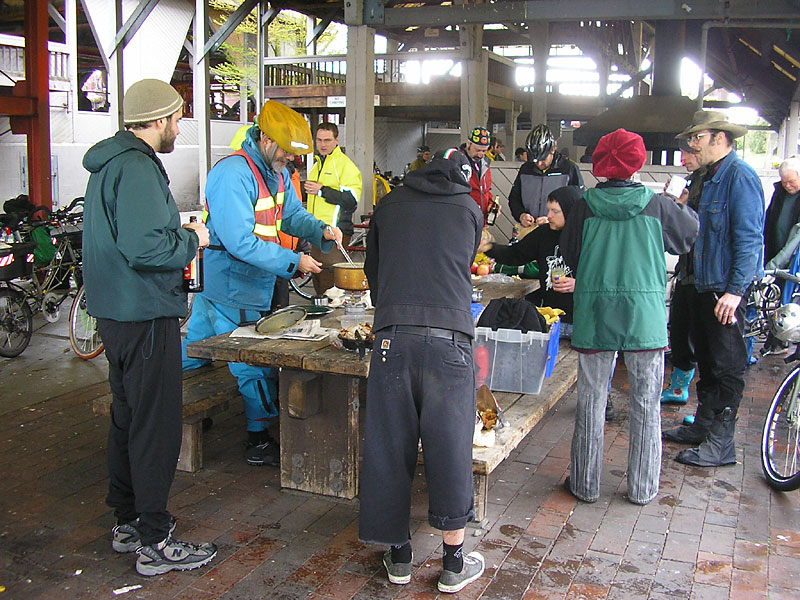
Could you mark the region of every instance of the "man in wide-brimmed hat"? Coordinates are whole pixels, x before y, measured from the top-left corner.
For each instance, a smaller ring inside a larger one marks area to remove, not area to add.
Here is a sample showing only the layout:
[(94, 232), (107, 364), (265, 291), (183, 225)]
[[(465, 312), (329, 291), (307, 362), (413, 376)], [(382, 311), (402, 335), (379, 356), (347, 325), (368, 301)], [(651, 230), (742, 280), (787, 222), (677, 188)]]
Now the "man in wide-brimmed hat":
[(690, 337), (694, 342), (699, 374), (697, 386), (698, 408), (694, 423), (663, 432), (666, 439), (698, 446), (678, 453), (676, 461), (698, 466), (722, 466), (736, 463), (734, 442), (735, 420), (744, 387), (744, 371), (748, 360), (744, 337), (745, 298), (752, 282), (762, 276), (764, 207), (763, 187), (755, 171), (738, 157), (733, 147), (734, 140), (746, 134), (746, 128), (729, 122), (725, 114), (717, 111), (697, 111), (689, 126), (676, 137), (687, 141), (701, 166), (706, 168), (698, 208), (700, 231), (695, 244), (693, 262), (694, 286), (689, 286)]

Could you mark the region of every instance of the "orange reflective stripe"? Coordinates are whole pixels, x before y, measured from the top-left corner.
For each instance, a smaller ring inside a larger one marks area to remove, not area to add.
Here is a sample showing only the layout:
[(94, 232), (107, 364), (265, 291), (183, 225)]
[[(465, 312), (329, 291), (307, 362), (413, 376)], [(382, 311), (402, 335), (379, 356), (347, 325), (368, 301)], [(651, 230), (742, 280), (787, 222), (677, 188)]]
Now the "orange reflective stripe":
[(241, 155), (246, 159), (258, 185), (258, 197), (254, 208), (255, 224), (253, 233), (262, 240), (280, 243), (279, 231), (282, 220), (282, 212), (284, 201), (284, 183), (282, 175), (278, 174), (278, 190), (274, 198), (271, 194), (263, 177), (252, 159), (242, 148), (241, 149), (231, 155)]

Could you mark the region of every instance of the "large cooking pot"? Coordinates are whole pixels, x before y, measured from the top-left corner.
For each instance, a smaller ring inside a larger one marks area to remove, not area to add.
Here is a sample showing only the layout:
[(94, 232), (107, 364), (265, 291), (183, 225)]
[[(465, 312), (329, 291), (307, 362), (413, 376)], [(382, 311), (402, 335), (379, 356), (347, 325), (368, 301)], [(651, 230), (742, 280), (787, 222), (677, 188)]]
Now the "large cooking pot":
[(356, 262), (352, 264), (345, 262), (333, 264), (334, 284), (337, 288), (352, 291), (361, 291), (369, 289), (368, 282), (364, 272), (362, 262)]

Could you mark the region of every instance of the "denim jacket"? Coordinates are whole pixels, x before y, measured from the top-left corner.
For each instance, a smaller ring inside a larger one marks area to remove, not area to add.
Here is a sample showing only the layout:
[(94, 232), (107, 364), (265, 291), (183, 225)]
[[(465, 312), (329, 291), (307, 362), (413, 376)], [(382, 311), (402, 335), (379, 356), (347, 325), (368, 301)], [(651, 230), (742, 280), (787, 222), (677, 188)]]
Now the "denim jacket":
[(755, 171), (732, 151), (723, 160), (713, 177), (704, 183), (698, 209), (700, 229), (695, 245), (694, 254), (695, 285), (700, 292), (713, 291), (743, 296), (751, 283), (763, 276), (763, 231), (765, 211), (763, 187)]

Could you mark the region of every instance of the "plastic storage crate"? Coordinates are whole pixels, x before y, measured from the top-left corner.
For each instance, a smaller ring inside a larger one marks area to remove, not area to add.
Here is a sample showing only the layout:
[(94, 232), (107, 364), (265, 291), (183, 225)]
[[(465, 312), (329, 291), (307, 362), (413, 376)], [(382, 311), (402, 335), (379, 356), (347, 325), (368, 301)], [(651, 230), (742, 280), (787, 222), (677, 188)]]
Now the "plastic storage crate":
[(525, 333), (519, 330), (503, 329), (494, 330), (486, 327), (477, 327), (473, 345), (476, 373), (476, 385), (486, 384), (492, 391), (498, 391), (537, 394), (541, 391), (543, 379), (551, 375), (558, 352), (560, 322), (556, 321), (551, 327), (549, 333), (529, 332)]
[(33, 271), (33, 250), (37, 244), (28, 242), (11, 244), (5, 248), (0, 248), (0, 281), (8, 281), (17, 278), (30, 276)]

